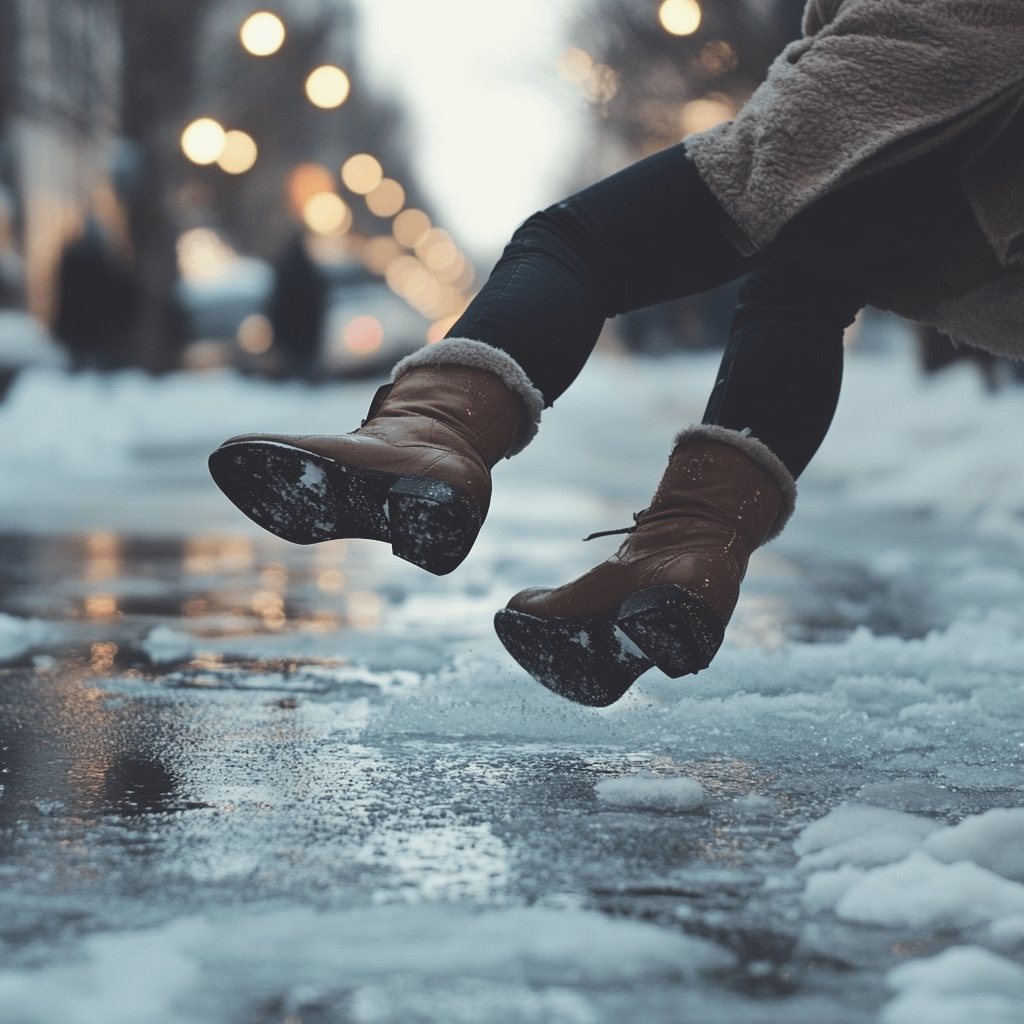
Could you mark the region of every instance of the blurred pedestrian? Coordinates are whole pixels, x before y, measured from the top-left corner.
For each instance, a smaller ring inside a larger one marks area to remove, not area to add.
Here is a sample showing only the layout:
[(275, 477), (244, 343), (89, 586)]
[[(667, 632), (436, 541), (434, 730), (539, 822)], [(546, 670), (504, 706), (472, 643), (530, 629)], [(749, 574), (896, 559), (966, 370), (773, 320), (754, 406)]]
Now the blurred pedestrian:
[(90, 220), (82, 236), (68, 245), (62, 253), (58, 275), (58, 301), (53, 333), (68, 348), (74, 370), (93, 369), (107, 371), (120, 368), (129, 364), (128, 341), (138, 302), (138, 285), (131, 271), (111, 255), (102, 231), (94, 221)]
[(701, 670), (718, 651), (751, 551), (779, 534), (794, 509), (796, 480), (817, 450), (830, 424), (841, 386), (844, 330), (866, 301), (995, 352), (1019, 355), (1024, 347), (1024, 6), (1019, 0), (810, 0), (804, 15), (804, 37), (786, 48), (737, 118), (654, 155), (531, 217), (516, 231), (490, 278), (446, 339), (403, 360), (375, 397), (361, 429), (338, 437), (247, 435), (231, 439), (210, 457), (214, 479), (246, 514), (274, 533), (301, 544), (345, 536), (390, 540), (394, 553), (437, 574), (452, 571), (471, 548), (487, 510), (492, 465), (528, 445), (543, 410), (578, 376), (606, 317), (743, 278), (723, 362), (702, 423), (678, 435), (663, 478), (615, 555), (563, 588), (522, 591), (495, 617), (499, 637), (517, 660), (549, 688), (583, 704), (608, 705), (652, 664), (674, 677)]
[(307, 252), (304, 235), (299, 233), (290, 240), (275, 263), (275, 283), (267, 306), (267, 314), (273, 330), (274, 344), (283, 361), (283, 372), (286, 377), (310, 379), (316, 375), (319, 363), (320, 348), (327, 297), (327, 289), (323, 276)]

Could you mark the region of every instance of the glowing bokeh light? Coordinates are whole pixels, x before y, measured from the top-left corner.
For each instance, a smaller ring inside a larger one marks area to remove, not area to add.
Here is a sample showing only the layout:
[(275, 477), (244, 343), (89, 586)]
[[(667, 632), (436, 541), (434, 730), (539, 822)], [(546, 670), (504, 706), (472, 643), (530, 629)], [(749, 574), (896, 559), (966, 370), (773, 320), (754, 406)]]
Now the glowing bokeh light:
[(401, 210), (405, 202), (405, 191), (399, 182), (389, 178), (384, 178), (373, 190), (366, 195), (366, 204), (371, 213), (382, 218), (393, 217)]
[(677, 36), (687, 36), (693, 34), (701, 24), (702, 12), (697, 0), (664, 0), (659, 9), (658, 14), (661, 25), (669, 34)]
[(179, 273), (184, 280), (191, 282), (204, 282), (214, 280), (240, 259), (237, 252), (220, 238), (216, 232), (206, 227), (188, 229), (177, 238), (176, 250)]
[(619, 77), (617, 72), (609, 66), (604, 64), (596, 64), (587, 78), (581, 85), (584, 94), (588, 100), (594, 103), (607, 103), (619, 92)]
[(287, 179), (287, 192), (293, 209), (297, 215), (301, 216), (308, 202), (314, 195), (334, 191), (334, 179), (330, 171), (322, 165), (314, 163), (304, 163), (294, 168)]
[(327, 235), (343, 233), (351, 225), (352, 217), (349, 207), (338, 195), (332, 192), (322, 192), (310, 197), (303, 210), (303, 219), (307, 227), (318, 234)]
[(356, 194), (364, 195), (371, 192), (379, 186), (383, 179), (383, 170), (378, 160), (368, 153), (360, 153), (349, 157), (341, 167), (341, 178), (346, 187)]
[(680, 110), (680, 128), (684, 137), (706, 130), (735, 116), (736, 110), (726, 97), (716, 95), (688, 102)]
[(333, 65), (323, 65), (311, 72), (305, 81), (305, 90), (308, 100), (321, 109), (335, 109), (347, 99), (351, 88), (349, 78), (341, 68)]
[(226, 134), (222, 126), (213, 118), (200, 118), (189, 124), (182, 133), (180, 140), (182, 150), (187, 158), (192, 162), (199, 165), (206, 165), (214, 163), (225, 148)]
[(444, 338), (459, 319), (462, 313), (445, 317), (434, 321), (428, 330), (427, 337), (428, 344), (435, 344)]
[(394, 236), (398, 242), (407, 248), (412, 249), (431, 226), (430, 220), (426, 213), (414, 208), (410, 208), (397, 215), (392, 224), (392, 229)]
[(278, 51), (283, 44), (286, 34), (284, 25), (279, 17), (268, 11), (262, 11), (253, 14), (244, 22), (240, 30), (240, 39), (243, 46), (250, 54), (257, 56), (268, 56)]
[(384, 342), (384, 329), (380, 322), (374, 317), (367, 315), (355, 317), (346, 324), (342, 331), (343, 345), (351, 352), (358, 355), (368, 355), (378, 350)]
[(268, 351), (273, 346), (274, 334), (273, 328), (268, 318), (264, 314), (254, 313), (244, 318), (239, 325), (236, 332), (236, 338), (239, 348), (251, 355), (260, 355)]
[(257, 160), (258, 150), (255, 141), (245, 132), (238, 130), (232, 130), (225, 133), (224, 144), (222, 149), (216, 160), (221, 169), (230, 174), (236, 175), (245, 173), (253, 167)]
[(362, 253), (362, 259), (365, 266), (372, 272), (380, 276), (384, 275), (388, 267), (394, 260), (402, 255), (402, 249), (392, 236), (379, 236), (369, 240), (364, 247)]
[(563, 52), (557, 63), (557, 68), (562, 77), (575, 84), (582, 84), (590, 75), (594, 65), (593, 58), (584, 50), (578, 47), (571, 47)]
[(738, 64), (738, 57), (734, 49), (727, 41), (718, 39), (709, 41), (702, 47), (698, 61), (701, 68), (709, 74), (716, 75), (723, 74), (735, 69)]

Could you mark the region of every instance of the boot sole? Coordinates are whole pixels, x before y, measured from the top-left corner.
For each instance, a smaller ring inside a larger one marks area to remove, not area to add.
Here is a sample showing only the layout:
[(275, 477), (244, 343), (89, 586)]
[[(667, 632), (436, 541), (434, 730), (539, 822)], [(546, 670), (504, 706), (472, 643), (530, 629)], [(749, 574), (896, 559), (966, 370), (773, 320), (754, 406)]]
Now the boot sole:
[(210, 456), (209, 469), (216, 484), (243, 513), (267, 531), (290, 542), (304, 545), (345, 538), (361, 538), (391, 543), (393, 554), (438, 576), (452, 572), (468, 555), (483, 522), (474, 501), (458, 487), (431, 479), (346, 466), (325, 457), (277, 442), (247, 441), (221, 447)]
[(575, 619), (544, 619), (507, 608), (499, 610), (495, 617), (495, 628), (501, 642), (518, 663), (539, 682), (561, 696), (586, 706), (605, 707), (620, 699), (636, 679), (654, 665), (673, 679), (707, 668), (721, 644), (725, 628), (716, 612), (702, 598), (678, 585), (666, 584), (637, 591), (626, 599), (617, 612)]

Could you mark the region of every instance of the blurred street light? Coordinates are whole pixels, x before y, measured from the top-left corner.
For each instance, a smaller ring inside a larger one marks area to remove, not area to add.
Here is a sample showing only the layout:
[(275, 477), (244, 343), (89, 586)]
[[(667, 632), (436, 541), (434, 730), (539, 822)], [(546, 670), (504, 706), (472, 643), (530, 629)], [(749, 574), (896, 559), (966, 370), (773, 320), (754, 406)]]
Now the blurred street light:
[(303, 163), (294, 168), (288, 177), (287, 186), (288, 196), (296, 215), (303, 216), (307, 204), (312, 197), (318, 194), (334, 192), (334, 179), (330, 171), (322, 165), (314, 163)]
[(349, 95), (350, 83), (347, 75), (338, 67), (331, 65), (324, 65), (317, 68), (307, 77), (305, 85), (306, 95), (314, 105), (323, 109), (332, 109), (341, 105)]
[(371, 155), (366, 153), (359, 153), (347, 159), (341, 169), (341, 178), (344, 184), (354, 193), (364, 195), (371, 192), (379, 186), (383, 179), (383, 170), (379, 161)]
[(664, 0), (659, 9), (659, 20), (664, 29), (673, 36), (687, 36), (693, 34), (699, 28), (702, 18), (702, 12), (697, 0)]
[(240, 39), (243, 46), (249, 53), (258, 56), (268, 56), (278, 51), (285, 40), (285, 27), (280, 18), (268, 11), (261, 11), (250, 16), (243, 24), (240, 30)]
[(394, 218), (392, 229), (395, 239), (402, 245), (410, 249), (414, 248), (418, 241), (431, 227), (430, 219), (423, 211), (412, 208), (404, 211)]
[(724, 121), (731, 120), (736, 114), (736, 109), (727, 97), (720, 94), (713, 94), (704, 98), (691, 101), (685, 104), (680, 111), (680, 127), (684, 137), (710, 128)]
[(321, 192), (311, 197), (305, 205), (303, 212), (303, 220), (309, 229), (321, 235), (330, 235), (344, 233), (351, 226), (352, 216), (349, 206), (334, 192)]
[(258, 151), (255, 141), (245, 132), (238, 130), (232, 130), (225, 133), (224, 144), (216, 162), (225, 172), (235, 175), (244, 173), (253, 167), (257, 159)]
[(194, 121), (186, 127), (181, 136), (181, 148), (188, 159), (199, 165), (208, 165), (217, 161), (225, 147), (226, 133), (218, 122), (210, 118), (201, 118)]
[(379, 217), (391, 217), (397, 214), (405, 204), (405, 192), (399, 182), (385, 177), (375, 188), (366, 195), (366, 203), (371, 213)]

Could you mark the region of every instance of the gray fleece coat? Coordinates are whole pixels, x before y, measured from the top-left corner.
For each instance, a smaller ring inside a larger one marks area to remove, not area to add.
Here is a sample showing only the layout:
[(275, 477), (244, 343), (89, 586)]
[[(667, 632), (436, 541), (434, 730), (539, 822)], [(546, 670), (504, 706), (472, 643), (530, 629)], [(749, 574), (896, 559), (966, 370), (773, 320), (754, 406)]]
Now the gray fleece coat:
[(1024, 357), (1024, 0), (810, 0), (804, 14), (804, 37), (788, 46), (770, 68), (767, 78), (735, 119), (687, 139), (687, 151), (734, 223), (736, 246), (750, 254), (767, 245), (795, 215), (840, 186), (900, 164), (969, 133), (970, 149), (960, 171), (964, 190), (974, 212), (978, 230), (952, 240), (942, 259), (897, 270), (875, 286), (869, 302), (946, 332), (956, 339), (1014, 357)]

